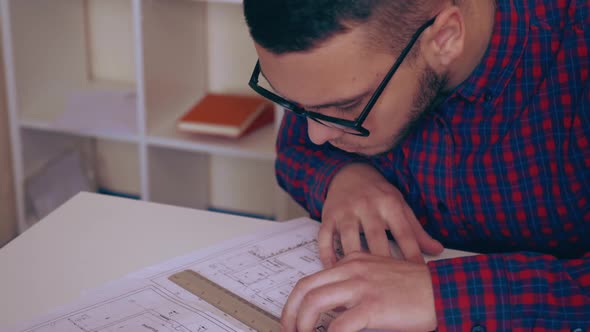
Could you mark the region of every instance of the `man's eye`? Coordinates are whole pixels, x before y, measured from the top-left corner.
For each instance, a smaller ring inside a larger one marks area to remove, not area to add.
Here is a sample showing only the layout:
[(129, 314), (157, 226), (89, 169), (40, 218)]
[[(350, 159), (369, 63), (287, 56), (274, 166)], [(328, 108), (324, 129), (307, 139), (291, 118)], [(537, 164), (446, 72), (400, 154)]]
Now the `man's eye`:
[(358, 109), (358, 107), (360, 103), (358, 102), (353, 102), (355, 103), (343, 106), (341, 106), (336, 108), (338, 111), (343, 113), (352, 112)]

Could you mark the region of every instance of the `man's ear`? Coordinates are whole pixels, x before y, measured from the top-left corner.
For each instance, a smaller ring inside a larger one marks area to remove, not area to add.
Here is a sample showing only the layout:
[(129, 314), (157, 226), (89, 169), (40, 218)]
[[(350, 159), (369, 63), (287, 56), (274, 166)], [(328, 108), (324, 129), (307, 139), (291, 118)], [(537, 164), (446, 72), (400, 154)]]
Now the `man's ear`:
[(462, 53), (464, 48), (465, 34), (465, 29), (463, 17), (460, 9), (456, 6), (451, 6), (444, 9), (437, 17), (433, 25), (426, 30), (421, 41), (421, 51), (428, 65), (437, 72), (444, 72)]

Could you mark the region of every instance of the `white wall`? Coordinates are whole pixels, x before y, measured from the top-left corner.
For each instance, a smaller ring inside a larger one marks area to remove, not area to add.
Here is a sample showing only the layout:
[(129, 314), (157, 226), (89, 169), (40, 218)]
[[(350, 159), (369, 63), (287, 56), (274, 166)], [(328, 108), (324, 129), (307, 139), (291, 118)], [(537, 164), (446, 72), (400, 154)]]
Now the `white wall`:
[(96, 79), (121, 81), (130, 83), (135, 81), (135, 69), (133, 49), (133, 23), (131, 20), (131, 1), (127, 0), (90, 0), (87, 2), (88, 36), (90, 54), (91, 68), (90, 76)]
[(248, 33), (242, 10), (242, 6), (238, 4), (221, 4), (209, 4), (207, 13), (209, 26), (208, 33), (208, 42), (210, 46), (208, 50), (209, 72), (209, 87), (212, 91), (219, 92), (229, 92), (255, 94), (247, 85), (249, 79), (255, 64), (257, 57), (252, 43)]
[[(93, 79), (102, 80), (111, 80), (131, 83), (135, 81), (135, 70), (133, 48), (133, 26), (131, 10), (131, 0), (88, 0), (87, 5), (89, 62), (91, 63), (89, 76)], [(137, 172), (139, 162), (138, 149), (133, 145), (116, 142), (99, 140), (96, 146), (97, 158), (97, 178), (100, 185), (111, 190), (132, 194), (138, 194), (140, 190), (139, 178)]]
[[(13, 191), (13, 180), (10, 145), (9, 143), (8, 122), (7, 107), (6, 103), (4, 73), (3, 67), (0, 64), (0, 248), (16, 235), (16, 224), (15, 197)], [(0, 63), (3, 64), (1, 46), (0, 44)]]
[[(208, 74), (210, 90), (216, 92), (252, 93), (246, 84), (256, 60), (256, 54), (248, 36), (240, 4), (208, 4), (208, 36), (210, 47), (207, 51), (210, 65)], [(133, 46), (132, 39), (131, 5), (129, 0), (88, 0), (88, 30), (91, 68), (91, 76), (98, 79), (134, 82)], [(234, 208), (243, 212), (267, 215), (272, 215), (273, 199), (275, 193), (274, 172), (272, 163), (216, 156), (211, 159), (211, 206), (219, 208)], [(134, 146), (111, 142), (97, 142), (98, 176), (100, 183), (112, 189), (128, 193), (138, 193), (140, 185), (136, 174), (128, 174), (137, 170), (137, 152)], [(252, 188), (256, 188), (256, 192), (252, 195)]]
[[(247, 83), (257, 58), (255, 51), (247, 31), (247, 27), (243, 17), (242, 6), (234, 4), (209, 4), (208, 9), (209, 28), (208, 32), (209, 90), (216, 92), (227, 92), (253, 94)], [(273, 163), (235, 158), (215, 156), (211, 158), (211, 205), (218, 208), (227, 209), (233, 208), (243, 212), (266, 215), (273, 215), (273, 190), (275, 190), (274, 169)]]

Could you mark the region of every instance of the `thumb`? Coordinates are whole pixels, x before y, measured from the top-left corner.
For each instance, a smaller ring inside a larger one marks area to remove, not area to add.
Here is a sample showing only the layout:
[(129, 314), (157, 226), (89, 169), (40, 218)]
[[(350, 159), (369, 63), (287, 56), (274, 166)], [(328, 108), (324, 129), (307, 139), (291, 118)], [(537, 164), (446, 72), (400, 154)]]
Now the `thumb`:
[(435, 256), (441, 253), (444, 249), (443, 245), (437, 240), (431, 237), (423, 228), (421, 224), (410, 209), (406, 207), (405, 213), (407, 218), (412, 221), (410, 223), (415, 236), (416, 240), (421, 251), (426, 254)]
[(435, 256), (441, 254), (444, 249), (443, 245), (437, 240), (433, 238), (427, 233), (423, 229), (422, 227), (419, 227), (419, 230), (417, 230), (416, 238), (419, 246), (422, 252), (428, 255)]

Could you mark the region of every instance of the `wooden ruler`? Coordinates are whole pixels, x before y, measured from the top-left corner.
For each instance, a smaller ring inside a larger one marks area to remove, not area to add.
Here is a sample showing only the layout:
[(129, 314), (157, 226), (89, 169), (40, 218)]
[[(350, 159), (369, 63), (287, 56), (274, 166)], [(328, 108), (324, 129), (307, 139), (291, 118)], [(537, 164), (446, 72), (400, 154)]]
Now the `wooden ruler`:
[(176, 273), (168, 278), (179, 286), (195, 295), (251, 328), (257, 331), (264, 332), (280, 332), (280, 324), (278, 318), (208, 279), (195, 271), (189, 270)]

